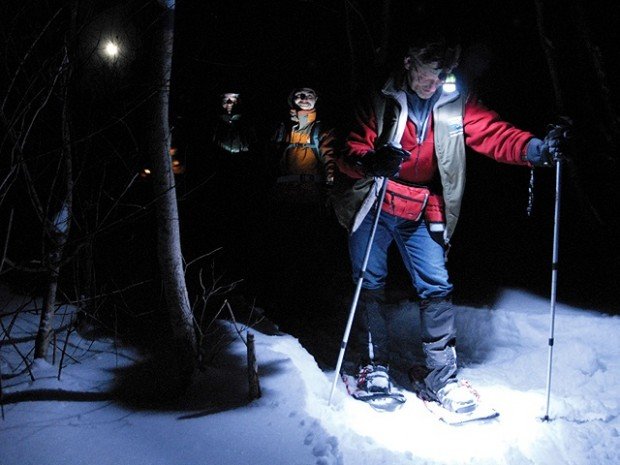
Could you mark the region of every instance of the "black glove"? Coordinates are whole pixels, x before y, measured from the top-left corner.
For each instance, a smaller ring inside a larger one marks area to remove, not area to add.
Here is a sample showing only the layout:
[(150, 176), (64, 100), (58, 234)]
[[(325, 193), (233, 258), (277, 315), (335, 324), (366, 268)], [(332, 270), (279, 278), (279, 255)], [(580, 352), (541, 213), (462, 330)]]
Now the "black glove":
[(369, 176), (386, 177), (391, 177), (397, 175), (400, 169), (402, 162), (410, 158), (410, 153), (400, 148), (387, 144), (375, 151), (371, 151), (365, 154), (361, 159), (361, 164), (365, 174)]
[(557, 161), (563, 157), (563, 153), (566, 147), (566, 143), (569, 136), (570, 122), (566, 122), (551, 126), (544, 139), (545, 140), (533, 139), (528, 146), (527, 153), (527, 159), (533, 166), (540, 167), (550, 167), (555, 165)]

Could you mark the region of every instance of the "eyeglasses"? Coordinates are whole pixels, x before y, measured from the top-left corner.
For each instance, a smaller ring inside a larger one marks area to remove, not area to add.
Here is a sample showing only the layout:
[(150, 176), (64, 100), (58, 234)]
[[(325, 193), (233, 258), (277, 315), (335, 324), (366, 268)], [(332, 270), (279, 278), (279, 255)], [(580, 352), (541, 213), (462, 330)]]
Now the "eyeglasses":
[(312, 93), (296, 93), (295, 95), (294, 93), (294, 98), (297, 99), (305, 100), (310, 99), (316, 99), (316, 95)]

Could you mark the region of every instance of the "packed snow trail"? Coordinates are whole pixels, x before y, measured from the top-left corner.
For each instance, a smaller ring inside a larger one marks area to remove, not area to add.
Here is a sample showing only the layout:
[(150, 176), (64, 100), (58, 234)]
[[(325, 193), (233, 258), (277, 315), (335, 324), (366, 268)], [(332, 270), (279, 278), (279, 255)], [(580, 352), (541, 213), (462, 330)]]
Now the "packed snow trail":
[[(500, 417), (487, 423), (451, 426), (440, 423), (409, 390), (404, 408), (391, 413), (379, 413), (348, 396), (341, 385), (330, 407), (327, 403), (334, 371), (322, 370), (309, 352), (291, 335), (270, 335), (254, 330), (263, 398), (248, 403), (244, 345), (237, 337), (197, 379), (183, 399), (163, 405), (139, 406), (120, 400), (101, 401), (84, 399), (84, 394), (105, 392), (140, 364), (142, 355), (111, 340), (85, 341), (73, 332), (69, 341), (70, 355), (59, 382), (57, 367), (42, 362), (33, 366), (34, 383), (26, 373), (3, 380), (4, 420), (0, 422), (0, 464), (25, 465), (45, 463), (69, 465), (116, 465), (123, 462), (138, 465), (182, 465), (204, 463), (267, 465), (408, 465), (414, 464), (609, 465), (620, 463), (619, 419), (620, 353), (620, 317), (558, 305), (550, 423), (540, 421), (544, 412), (547, 351), (548, 301), (520, 291), (508, 291), (490, 308), (459, 307), (458, 316), (461, 376), (470, 380), (483, 397), (502, 412)], [(25, 312), (14, 325), (12, 336), (17, 338), (37, 331), (37, 313)], [(22, 360), (10, 344), (1, 344), (0, 357), (3, 375), (15, 370)], [(403, 363), (418, 356), (416, 343), (402, 344), (397, 355)], [(31, 391), (42, 393), (38, 401), (11, 403), (10, 394)], [(393, 327), (408, 337), (415, 328), (415, 318)], [(233, 337), (237, 334), (231, 322), (222, 322), (224, 330)], [(339, 341), (322, 340), (325, 345), (332, 344), (336, 355)], [(28, 354), (30, 342), (20, 342), (20, 350)], [(53, 391), (55, 396), (46, 398), (44, 393)]]

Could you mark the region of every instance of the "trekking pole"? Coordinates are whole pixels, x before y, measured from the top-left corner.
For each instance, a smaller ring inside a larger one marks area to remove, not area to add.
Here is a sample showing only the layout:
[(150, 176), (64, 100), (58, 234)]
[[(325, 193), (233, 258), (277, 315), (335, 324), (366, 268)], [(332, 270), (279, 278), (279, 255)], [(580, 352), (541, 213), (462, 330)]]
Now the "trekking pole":
[(384, 178), (377, 204), (375, 218), (368, 241), (363, 262), (349, 313), (349, 315), (342, 341), (334, 377), (328, 402), (330, 406), (340, 374), (340, 370), (343, 362), (345, 352), (353, 322), (362, 286), (363, 281), (367, 266), (378, 223), (380, 217), (381, 209), (385, 196), (388, 183), (388, 177)]
[(561, 177), (562, 160), (558, 158), (556, 164), (555, 202), (553, 238), (552, 269), (551, 291), (550, 302), (550, 329), (548, 343), (549, 347), (548, 358), (547, 383), (546, 394), (546, 406), (545, 415), (542, 421), (549, 421), (549, 406), (550, 402), (551, 380), (553, 355), (554, 335), (555, 313), (557, 286), (558, 264), (559, 235), (560, 215)]

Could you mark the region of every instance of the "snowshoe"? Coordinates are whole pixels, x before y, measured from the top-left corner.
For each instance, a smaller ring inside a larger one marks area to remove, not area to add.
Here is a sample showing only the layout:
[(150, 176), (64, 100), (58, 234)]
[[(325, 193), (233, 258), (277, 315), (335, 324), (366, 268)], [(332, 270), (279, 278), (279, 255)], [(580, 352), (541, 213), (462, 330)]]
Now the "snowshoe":
[(342, 377), (348, 392), (353, 398), (367, 403), (373, 408), (378, 411), (393, 411), (401, 407), (406, 401), (405, 396), (401, 393), (394, 389), (390, 380), (387, 367), (380, 365), (369, 364), (361, 368), (358, 373), (357, 378), (343, 373)]
[(409, 371), (409, 377), (413, 385), (414, 390), (419, 398), (423, 401), (427, 409), (445, 423), (452, 425), (459, 425), (470, 422), (487, 420), (495, 418), (500, 415), (496, 410), (482, 402), (479, 393), (465, 380), (460, 380), (450, 383), (435, 394), (429, 392), (423, 380), (429, 372), (425, 366), (414, 366)]

